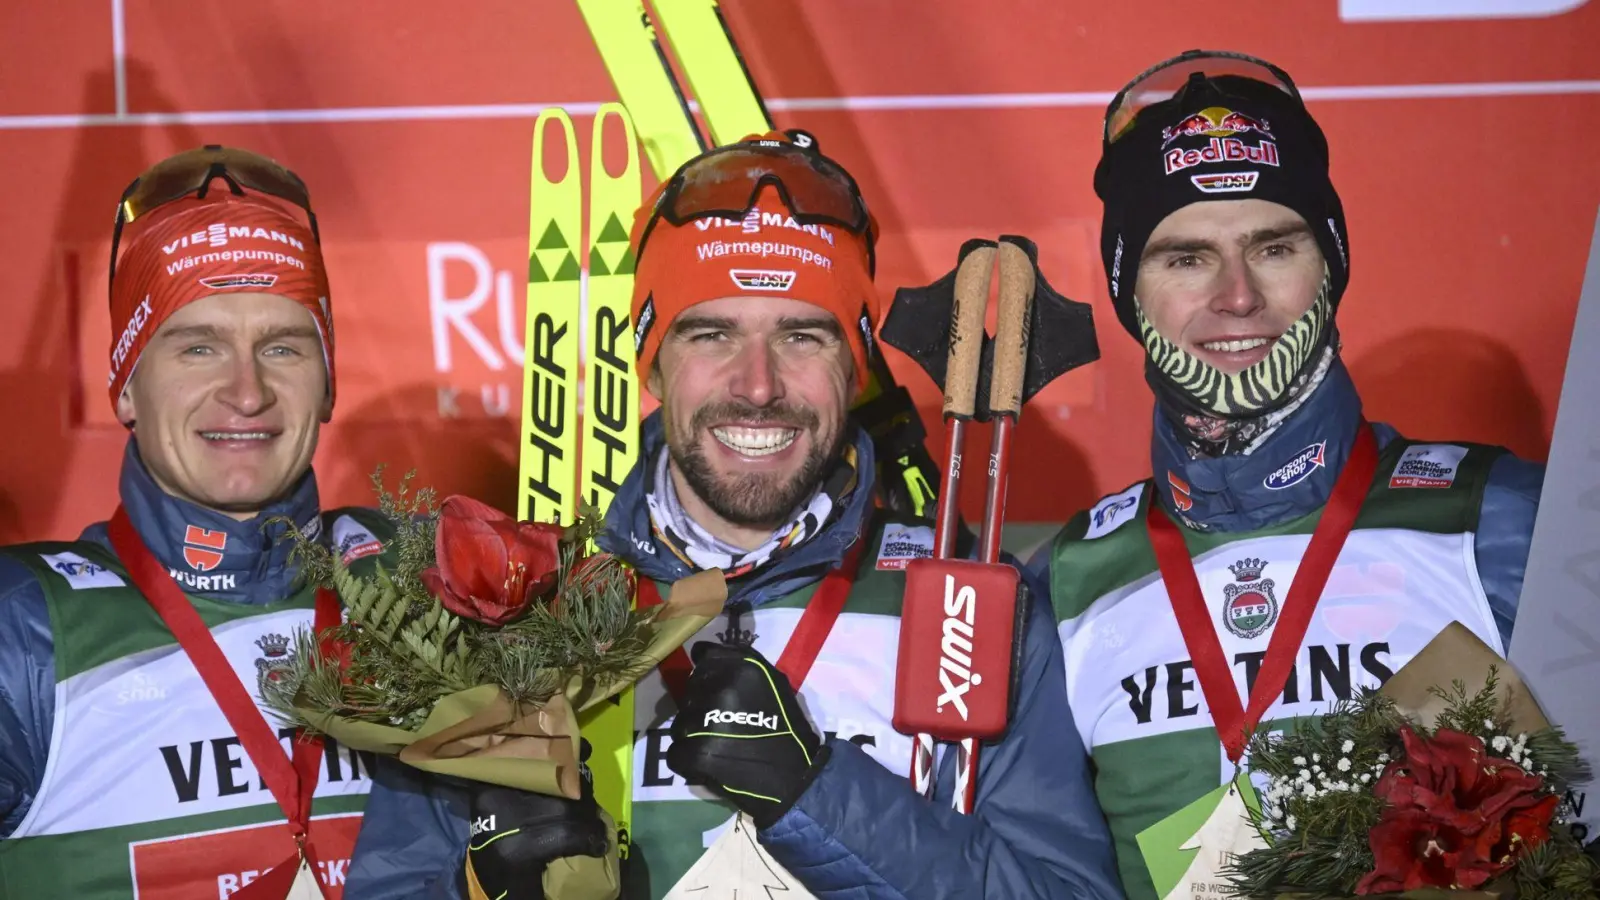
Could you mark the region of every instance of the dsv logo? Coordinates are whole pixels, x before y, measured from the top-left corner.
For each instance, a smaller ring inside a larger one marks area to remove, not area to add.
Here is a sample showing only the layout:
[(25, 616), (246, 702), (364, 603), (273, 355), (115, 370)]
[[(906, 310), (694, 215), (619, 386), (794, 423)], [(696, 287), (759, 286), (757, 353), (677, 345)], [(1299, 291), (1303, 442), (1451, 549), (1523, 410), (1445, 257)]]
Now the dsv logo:
[(945, 615), (941, 628), (939, 679), (942, 690), (936, 701), (936, 710), (942, 711), (947, 704), (952, 704), (963, 721), (970, 717), (964, 696), (972, 687), (982, 683), (982, 675), (971, 672), (973, 644), (976, 591), (971, 585), (962, 585), (958, 591), (954, 575), (946, 574), (943, 607)]

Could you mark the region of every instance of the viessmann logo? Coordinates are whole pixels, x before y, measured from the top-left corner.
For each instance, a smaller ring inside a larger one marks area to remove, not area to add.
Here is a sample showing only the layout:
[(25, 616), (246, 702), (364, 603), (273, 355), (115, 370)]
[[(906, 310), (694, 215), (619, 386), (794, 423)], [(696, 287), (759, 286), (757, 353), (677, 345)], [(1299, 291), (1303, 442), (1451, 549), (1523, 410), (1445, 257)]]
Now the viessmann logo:
[(213, 223), (204, 230), (181, 237), (174, 243), (163, 246), (164, 254), (171, 256), (181, 249), (200, 246), (221, 247), (227, 245), (232, 238), (267, 240), (287, 245), (302, 251), (306, 249), (302, 241), (292, 235), (259, 227), (243, 226), (230, 226), (224, 223)]
[(976, 590), (970, 584), (957, 587), (955, 576), (948, 573), (945, 577), (944, 610), (945, 616), (941, 628), (941, 646), (939, 679), (942, 691), (936, 701), (936, 711), (942, 711), (947, 704), (953, 705), (957, 713), (965, 722), (970, 716), (963, 696), (973, 687), (982, 683), (981, 675), (971, 672), (973, 645)]

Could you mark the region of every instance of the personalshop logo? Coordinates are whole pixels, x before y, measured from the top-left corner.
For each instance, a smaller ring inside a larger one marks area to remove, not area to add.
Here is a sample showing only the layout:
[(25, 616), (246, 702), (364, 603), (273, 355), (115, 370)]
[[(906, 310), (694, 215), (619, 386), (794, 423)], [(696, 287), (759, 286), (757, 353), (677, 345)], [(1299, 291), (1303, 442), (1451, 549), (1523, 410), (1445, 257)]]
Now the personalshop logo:
[(1262, 484), (1269, 490), (1283, 490), (1294, 486), (1303, 482), (1318, 469), (1323, 468), (1325, 464), (1325, 451), (1326, 441), (1309, 445), (1297, 453), (1288, 461), (1267, 476)]

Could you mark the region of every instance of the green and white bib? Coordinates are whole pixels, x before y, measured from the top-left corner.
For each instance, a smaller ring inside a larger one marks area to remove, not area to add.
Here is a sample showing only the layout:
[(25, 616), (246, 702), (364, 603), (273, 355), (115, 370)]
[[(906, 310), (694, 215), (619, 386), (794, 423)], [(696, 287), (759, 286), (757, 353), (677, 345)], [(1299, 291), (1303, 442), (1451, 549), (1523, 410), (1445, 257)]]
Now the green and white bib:
[[(800, 688), (801, 703), (820, 732), (853, 742), (896, 775), (909, 776), (913, 740), (895, 731), (891, 725), (905, 561), (932, 553), (933, 530), (923, 525), (879, 524), (869, 533), (856, 578), (843, 609)], [(666, 895), (733, 822), (736, 809), (705, 788), (689, 786), (665, 764), (675, 704), (658, 671), (650, 673), (636, 688), (636, 743), (634, 749), (634, 808), (633, 855), (625, 897), (658, 900)], [(720, 616), (687, 643), (745, 638), (769, 660), (778, 661), (815, 589), (814, 585), (741, 615), (735, 624)], [(785, 877), (781, 873), (772, 888), (778, 891)], [(730, 627), (747, 634), (728, 634)], [(671, 586), (660, 586), (664, 596)]]
[[(4, 551), (34, 570), (45, 590), (54, 644), (55, 714), (42, 786), (19, 828), (0, 844), (0, 898), (215, 900), (225, 898), (295, 852), (280, 808), (184, 651), (110, 551), (92, 542), (27, 544)], [(258, 699), (260, 684), (288, 662), (296, 632), (313, 624), (314, 590), (307, 589), (279, 603), (259, 607), (191, 596), (195, 607), (247, 690)], [(313, 806), (311, 840), (319, 857), (318, 874), (332, 900), (340, 896), (370, 783), (371, 756), (327, 742)], [(357, 548), (376, 548), (382, 520), (364, 509), (324, 513), (335, 535), (351, 539)], [(363, 553), (346, 553), (354, 569), (372, 565), (376, 560), (352, 561)], [(292, 730), (279, 727), (287, 751)]]
[[(1156, 896), (1135, 835), (1234, 777), (1223, 750), (1162, 581), (1144, 523), (1153, 485), (1145, 481), (1108, 498), (1071, 520), (1055, 541), (1051, 562), (1052, 596), (1064, 650), (1068, 693), (1076, 724), (1094, 763), (1096, 795), (1112, 829), (1123, 885), (1132, 900)], [(1263, 727), (1283, 728), (1299, 717), (1318, 714), (1362, 686), (1380, 686), (1452, 621), (1459, 620), (1487, 644), (1504, 653), (1476, 569), (1473, 539), (1486, 475), (1499, 449), (1467, 445), (1425, 445), (1396, 440), (1382, 452), (1374, 483), (1327, 583), (1285, 689), (1263, 718)], [(1319, 512), (1250, 534), (1183, 531), (1211, 617), (1241, 699), (1248, 696)]]

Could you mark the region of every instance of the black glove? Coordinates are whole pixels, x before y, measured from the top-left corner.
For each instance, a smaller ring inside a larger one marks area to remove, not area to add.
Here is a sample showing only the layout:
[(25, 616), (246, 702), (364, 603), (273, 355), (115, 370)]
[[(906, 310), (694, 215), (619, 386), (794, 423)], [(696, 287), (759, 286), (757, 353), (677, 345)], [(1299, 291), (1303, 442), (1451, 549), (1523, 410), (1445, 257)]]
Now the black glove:
[[(566, 856), (605, 856), (609, 849), (609, 829), (603, 821), (593, 795), (592, 777), (587, 766), (580, 766), (582, 793), (578, 800), (486, 784), (478, 785), (471, 804), (469, 856), (474, 874), (488, 897), (509, 900), (543, 900), (542, 876), (549, 863)], [(585, 740), (582, 755), (586, 760), (589, 748)]]
[(755, 650), (703, 641), (694, 645), (691, 652), (694, 667), (671, 730), (672, 742), (666, 753), (667, 766), (691, 783), (708, 786), (752, 817), (757, 827), (768, 827), (784, 814), (826, 762), (827, 749), (803, 713), (788, 679)]

